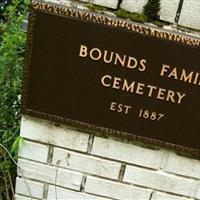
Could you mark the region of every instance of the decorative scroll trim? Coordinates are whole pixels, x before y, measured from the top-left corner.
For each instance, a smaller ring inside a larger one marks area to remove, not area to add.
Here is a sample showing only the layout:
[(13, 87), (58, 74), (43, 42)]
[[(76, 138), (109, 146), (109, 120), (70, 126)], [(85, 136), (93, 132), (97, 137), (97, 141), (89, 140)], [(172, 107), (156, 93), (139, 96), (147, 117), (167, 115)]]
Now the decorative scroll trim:
[(128, 31), (135, 32), (154, 37), (161, 39), (175, 42), (184, 44), (195, 47), (200, 47), (200, 39), (185, 35), (178, 34), (173, 32), (167, 31), (160, 29), (142, 25), (137, 23), (127, 21), (127, 20), (118, 19), (90, 12), (62, 6), (50, 3), (46, 3), (39, 1), (34, 1), (36, 0), (32, 1), (31, 8), (35, 10), (41, 10), (60, 15), (67, 16), (96, 23), (102, 24), (104, 25), (123, 29)]

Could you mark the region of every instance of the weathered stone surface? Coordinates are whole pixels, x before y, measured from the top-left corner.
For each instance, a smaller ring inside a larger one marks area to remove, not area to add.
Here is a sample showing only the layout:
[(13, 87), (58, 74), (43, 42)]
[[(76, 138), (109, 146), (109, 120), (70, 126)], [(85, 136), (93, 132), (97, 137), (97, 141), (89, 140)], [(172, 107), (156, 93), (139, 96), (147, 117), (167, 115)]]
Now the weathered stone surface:
[(130, 144), (128, 144), (112, 140), (109, 140), (98, 137), (95, 137), (92, 152), (93, 155), (96, 155), (123, 161), (128, 163), (135, 164), (141, 166), (146, 166), (146, 167), (158, 169), (160, 166), (162, 161), (163, 153), (162, 151), (151, 150), (149, 149), (143, 148)]
[(24, 176), (25, 178), (32, 179), (32, 180), (46, 182), (51, 184), (55, 184), (63, 187), (70, 188), (74, 190), (80, 190), (82, 178), (82, 174), (74, 171), (71, 171), (64, 169), (50, 166), (22, 159), (19, 159), (18, 164), (20, 166), (21, 170), (18, 170), (18, 175), (20, 176)]
[(149, 200), (150, 196), (152, 191), (148, 189), (144, 189), (137, 187), (120, 183), (118, 183), (106, 180), (101, 179), (94, 177), (88, 177), (86, 181), (86, 184), (85, 191), (92, 194), (100, 195), (116, 199), (125, 200), (133, 199), (144, 200)]
[(152, 195), (152, 199), (150, 200), (190, 200), (187, 198), (178, 196), (166, 194), (164, 193), (157, 192)]
[[(40, 144), (32, 142), (26, 141), (24, 141), (20, 146), (19, 157), (21, 157), (32, 160), (40, 162), (46, 163), (47, 161), (49, 146), (47, 145)], [(39, 152), (41, 153), (38, 153)]]
[(81, 0), (79, 1), (91, 3), (102, 6), (110, 8), (116, 9), (118, 5), (118, 0)]
[(44, 184), (42, 183), (26, 180), (26, 183), (25, 180), (22, 178), (17, 178), (16, 183), (16, 187), (15, 192), (19, 195), (23, 195), (30, 196), (30, 194), (32, 198), (36, 198), (41, 199), (43, 198)]
[[(129, 199), (136, 199), (149, 200), (153, 188), (154, 194), (151, 200), (164, 200), (168, 198), (175, 200), (187, 200), (184, 198), (179, 198), (180, 194), (186, 197), (200, 199), (200, 186), (198, 189), (199, 171), (199, 161), (183, 157), (166, 150), (153, 150), (122, 142), (106, 138), (94, 137), (94, 140), (88, 139), (89, 135), (69, 130), (65, 127), (61, 126), (60, 127), (54, 126), (51, 122), (30, 117), (23, 117), (21, 135), (26, 138), (28, 142), (25, 149), (25, 145), (21, 150), (20, 158), (18, 162), (21, 170), (18, 170), (18, 176), (21, 180), (23, 170), (23, 175), (30, 184), (34, 193), (33, 197), (41, 197), (43, 189), (49, 197), (54, 195), (54, 183), (62, 189), (62, 191), (58, 188), (60, 198), (66, 198), (71, 197), (75, 199), (81, 198), (90, 199), (112, 198), (120, 200)], [(24, 181), (17, 181), (17, 200), (30, 200), (29, 195), (25, 189)], [(90, 143), (91, 153), (87, 151), (88, 142)], [(38, 149), (38, 158), (36, 155), (36, 149)], [(174, 194), (170, 196), (164, 193)], [(138, 185), (133, 187), (129, 184)], [(47, 147), (49, 149), (47, 157)], [(29, 149), (32, 148), (33, 152)], [(163, 171), (160, 171), (161, 167)]]
[(54, 148), (53, 158), (52, 161), (53, 165), (57, 165), (55, 164), (59, 162), (59, 166), (62, 167), (69, 169), (80, 171), (84, 173), (92, 174), (96, 175), (113, 179), (117, 179), (119, 175), (121, 164), (117, 162), (110, 161), (103, 159), (96, 158), (93, 156), (84, 155), (79, 153), (71, 152), (73, 151), (63, 150), (58, 148)]
[(180, 25), (196, 29), (200, 29), (200, 1), (198, 0), (185, 0), (183, 5), (180, 17), (179, 22)]
[(55, 188), (55, 186), (50, 185), (49, 187), (47, 200), (55, 200), (56, 198), (55, 190), (56, 192), (57, 190), (57, 199), (60, 200), (109, 200), (108, 198), (104, 198), (92, 195), (87, 194), (80, 192), (75, 191), (66, 189), (59, 187)]
[(176, 15), (178, 8), (180, 0), (175, 0), (171, 1), (167, 0), (161, 0), (161, 6), (160, 15), (160, 19), (161, 19), (168, 22), (174, 23), (175, 21)]
[(142, 13), (143, 9), (143, 7), (147, 4), (148, 0), (123, 0), (120, 6), (121, 8), (130, 12), (138, 13)]
[(197, 190), (198, 184), (195, 180), (184, 178), (161, 172), (163, 171), (156, 171), (144, 169), (133, 166), (127, 166), (126, 169), (124, 177), (124, 182), (126, 182), (138, 185), (145, 187), (152, 188), (161, 191), (168, 192), (172, 193), (186, 196), (191, 197), (195, 195)]
[[(73, 0), (42, 0), (46, 2), (54, 3), (66, 6), (80, 9), (87, 10), (89, 9), (81, 3), (79, 3)], [(86, 1), (82, 0), (85, 2), (87, 2), (87, 0)]]
[(81, 151), (86, 151), (88, 142), (89, 136), (88, 134), (84, 134), (79, 132), (67, 129), (63, 127), (59, 127), (55, 126), (51, 123), (45, 120), (38, 119), (26, 116), (25, 118), (25, 115), (22, 119), (21, 128), (21, 135), (22, 137), (36, 141), (39, 141), (44, 143), (51, 144), (59, 146), (66, 147), (74, 149)]
[(180, 156), (176, 155), (175, 153), (171, 153), (168, 158), (168, 160), (164, 168), (165, 171), (175, 174), (200, 179), (200, 161), (193, 159), (187, 158)]

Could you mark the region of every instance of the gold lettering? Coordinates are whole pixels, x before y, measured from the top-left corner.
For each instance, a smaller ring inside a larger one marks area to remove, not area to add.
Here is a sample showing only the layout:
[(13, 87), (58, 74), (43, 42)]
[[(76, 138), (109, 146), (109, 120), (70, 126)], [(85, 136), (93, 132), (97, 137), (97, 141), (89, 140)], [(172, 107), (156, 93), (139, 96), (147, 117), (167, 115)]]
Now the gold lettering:
[(146, 70), (146, 65), (145, 65), (147, 61), (148, 60), (143, 59), (141, 61), (140, 59), (140, 64), (139, 71), (141, 71), (141, 72)]
[(171, 90), (168, 90), (168, 95), (167, 93), (166, 101), (170, 101), (174, 103), (175, 103), (174, 96), (175, 96), (175, 92)]
[(193, 83), (196, 84), (197, 84), (197, 82), (199, 77), (199, 73), (196, 73), (195, 78)]
[(153, 90), (156, 90), (158, 88), (156, 86), (148, 85), (147, 84), (147, 88), (149, 88), (149, 90), (148, 97), (152, 97)]
[(104, 52), (104, 62), (107, 63), (111, 63), (113, 59), (113, 56), (114, 52), (111, 52), (110, 55), (109, 59), (107, 59), (108, 52), (106, 49)]
[[(131, 68), (132, 69), (136, 68), (138, 63), (137, 59), (133, 57), (129, 57), (128, 60), (127, 68)], [(133, 63), (130, 62), (134, 61), (133, 62)], [(132, 64), (132, 65), (131, 66), (131, 64)]]
[[(90, 52), (90, 57), (91, 59), (96, 61), (100, 59), (102, 55), (101, 50), (97, 48), (93, 48)], [(97, 52), (95, 53), (97, 53), (97, 57), (94, 56), (93, 53)]]
[[(131, 93), (139, 95), (143, 95), (147, 96), (151, 98), (155, 98), (161, 100), (178, 104), (181, 104), (186, 94), (179, 92), (171, 90), (168, 90), (164, 88), (160, 88), (152, 85), (147, 85), (144, 83), (136, 82), (134, 81), (130, 82), (129, 83), (127, 79), (123, 79), (119, 77), (113, 77), (109, 75), (105, 75), (101, 78), (101, 82), (103, 86), (108, 88), (110, 87), (113, 89), (122, 90), (122, 91)], [(123, 109), (123, 111), (125, 111), (125, 107), (127, 111), (127, 113), (129, 108), (127, 108), (126, 107), (122, 104), (123, 106), (120, 106), (121, 104), (117, 104), (115, 109), (117, 112), (117, 108), (119, 110)], [(111, 107), (113, 108), (114, 106), (112, 105)]]
[(163, 100), (165, 99), (165, 95), (164, 97), (166, 90), (167, 89), (159, 88), (158, 91), (157, 98)]
[(122, 110), (123, 106), (122, 104), (118, 104), (118, 107), (117, 112), (122, 112), (123, 108)]
[(106, 75), (102, 77), (101, 82), (104, 87), (110, 87), (112, 85), (108, 83), (106, 85), (105, 80), (106, 79), (112, 80), (112, 77), (108, 75)]
[(102, 50), (99, 48), (90, 48), (84, 45), (80, 45), (79, 56), (82, 57), (88, 57), (92, 60), (97, 61), (101, 60), (105, 63), (107, 64), (111, 64), (124, 67), (131, 69), (136, 69), (141, 72), (145, 71), (146, 70), (146, 66), (147, 60), (143, 59), (138, 60), (136, 57), (124, 55), (113, 51), (106, 50)]
[(80, 48), (79, 56), (82, 57), (87, 57), (87, 46), (81, 45)]
[(182, 95), (180, 92), (176, 92), (178, 96), (178, 104), (181, 104), (182, 100), (182, 99), (187, 95), (183, 93)]
[(125, 66), (126, 58), (126, 54), (125, 56), (124, 54), (122, 59), (118, 53), (115, 53), (115, 60), (114, 64), (117, 65), (118, 64), (118, 60), (123, 67)]
[(125, 78), (124, 81), (122, 89), (124, 91), (130, 92), (128, 91), (133, 92), (134, 90), (134, 88), (135, 82), (132, 82), (129, 86), (127, 81)]
[(170, 66), (164, 64), (162, 65), (162, 69), (160, 75), (160, 76), (164, 76), (164, 75), (168, 70), (166, 69), (170, 69)]
[(112, 88), (116, 89), (120, 89), (120, 84), (121, 78), (115, 77), (114, 76), (114, 80)]
[(128, 114), (130, 108), (131, 110), (132, 106), (130, 106), (124, 105), (125, 109), (125, 114)]
[(192, 83), (193, 73), (195, 72), (191, 72), (188, 74), (186, 74), (186, 70), (184, 69), (183, 68), (182, 73), (180, 79), (182, 81)]
[(175, 67), (168, 76), (169, 78), (174, 77), (174, 79), (178, 79), (177, 73), (177, 69)]
[(144, 93), (144, 87), (145, 85), (141, 83), (138, 83), (136, 91), (137, 94), (143, 95)]
[(112, 111), (116, 111), (115, 110), (116, 103), (115, 102), (111, 102), (110, 110)]

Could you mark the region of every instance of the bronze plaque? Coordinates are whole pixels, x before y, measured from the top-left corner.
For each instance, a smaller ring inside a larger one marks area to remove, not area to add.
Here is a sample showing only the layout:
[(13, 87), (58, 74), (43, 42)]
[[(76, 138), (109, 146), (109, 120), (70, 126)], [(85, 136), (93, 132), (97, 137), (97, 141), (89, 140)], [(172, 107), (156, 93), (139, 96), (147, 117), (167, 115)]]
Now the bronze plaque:
[(173, 148), (196, 152), (200, 151), (200, 105), (200, 43), (199, 39), (173, 33), (131, 22), (65, 7), (33, 1), (31, 7), (29, 22), (27, 47), (26, 64), (24, 75), (23, 102), (23, 114), (36, 116), (64, 122), (76, 126), (118, 135)]

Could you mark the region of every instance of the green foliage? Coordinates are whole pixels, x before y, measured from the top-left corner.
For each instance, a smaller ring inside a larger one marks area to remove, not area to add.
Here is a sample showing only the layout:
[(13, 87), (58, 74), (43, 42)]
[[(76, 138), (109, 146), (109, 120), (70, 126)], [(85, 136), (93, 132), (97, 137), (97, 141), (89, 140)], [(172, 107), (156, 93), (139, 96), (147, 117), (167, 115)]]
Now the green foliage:
[(129, 19), (136, 22), (140, 22), (143, 23), (147, 21), (147, 17), (143, 14), (133, 13), (131, 13), (125, 10), (121, 9), (118, 10), (113, 12), (117, 15), (117, 16), (122, 18)]
[(149, 0), (148, 2), (144, 7), (144, 11), (143, 11), (146, 16), (148, 17), (149, 21), (154, 20), (158, 20), (159, 18), (160, 4), (160, 0)]
[(159, 27), (163, 27), (165, 25), (171, 25), (169, 24), (171, 23), (160, 20), (154, 20), (151, 22)]
[(96, 5), (89, 3), (85, 5), (88, 7), (86, 8), (88, 8), (92, 11), (107, 11), (108, 9), (107, 8), (102, 6)]
[[(10, 153), (14, 159), (17, 159), (18, 148), (21, 141), (19, 134), (20, 112), (20, 102), (21, 98), (20, 94), (24, 52), (25, 52), (25, 33), (21, 29), (21, 25), (25, 15), (27, 11), (27, 6), (28, 2), (24, 3), (24, 1), (13, 0), (6, 8), (4, 11), (4, 16), (7, 16), (5, 21), (0, 23), (0, 31), (1, 35), (0, 42), (0, 144), (4, 146)], [(0, 199), (13, 199), (15, 176), (16, 178), (16, 167), (10, 157), (9, 153), (1, 146), (0, 149)]]

